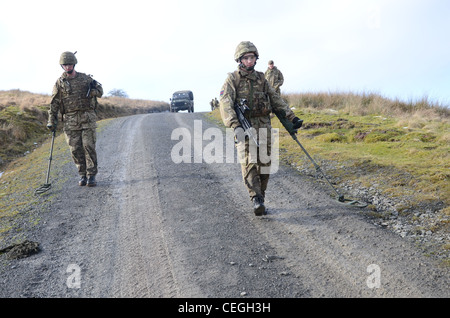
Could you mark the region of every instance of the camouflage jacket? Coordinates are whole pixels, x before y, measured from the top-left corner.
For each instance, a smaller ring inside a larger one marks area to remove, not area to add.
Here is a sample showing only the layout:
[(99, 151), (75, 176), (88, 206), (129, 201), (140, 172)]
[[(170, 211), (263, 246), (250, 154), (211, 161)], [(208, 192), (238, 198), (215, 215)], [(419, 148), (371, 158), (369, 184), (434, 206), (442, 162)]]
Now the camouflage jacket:
[(250, 118), (259, 117), (265, 117), (269, 118), (270, 112), (283, 110), (291, 122), (295, 116), (288, 106), (268, 83), (264, 76), (264, 73), (255, 71), (249, 72), (239, 68), (237, 72), (229, 73), (225, 82), (222, 87), (220, 94), (220, 110), (222, 119), (226, 127), (234, 128), (240, 125), (234, 108), (236, 102), (243, 98), (247, 99), (251, 111), (249, 115)]
[(268, 68), (265, 73), (265, 77), (268, 81), (271, 86), (272, 86), (278, 93), (281, 86), (282, 86), (284, 82), (284, 78), (282, 73), (281, 72), (278, 68), (274, 66), (273, 69)]
[[(95, 110), (97, 103), (97, 97), (103, 96), (103, 87), (90, 76), (83, 73), (77, 72), (75, 78), (69, 78), (65, 72), (61, 77), (57, 80), (53, 88), (49, 112), (49, 124), (56, 125), (58, 121), (58, 112), (64, 115), (64, 130), (71, 130), (92, 129), (96, 129), (96, 117)], [(91, 82), (96, 83), (87, 96)]]

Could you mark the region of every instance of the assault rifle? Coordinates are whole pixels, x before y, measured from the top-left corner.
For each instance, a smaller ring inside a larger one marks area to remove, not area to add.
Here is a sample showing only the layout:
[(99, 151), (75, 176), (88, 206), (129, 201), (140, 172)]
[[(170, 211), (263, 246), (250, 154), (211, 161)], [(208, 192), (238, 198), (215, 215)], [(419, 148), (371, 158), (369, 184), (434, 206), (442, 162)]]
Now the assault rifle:
[(88, 89), (86, 97), (88, 98), (90, 94), (91, 90), (96, 88), (97, 82), (98, 81), (95, 80), (91, 81), (89, 85), (89, 89)]
[(248, 137), (253, 139), (256, 145), (259, 147), (259, 144), (256, 137), (253, 135), (251, 130), (252, 126), (248, 119), (245, 117), (245, 113), (250, 110), (250, 109), (247, 104), (248, 103), (247, 99), (242, 99), (237, 103), (235, 103), (234, 109), (237, 115), (238, 119), (239, 122), (243, 129), (245, 133)]

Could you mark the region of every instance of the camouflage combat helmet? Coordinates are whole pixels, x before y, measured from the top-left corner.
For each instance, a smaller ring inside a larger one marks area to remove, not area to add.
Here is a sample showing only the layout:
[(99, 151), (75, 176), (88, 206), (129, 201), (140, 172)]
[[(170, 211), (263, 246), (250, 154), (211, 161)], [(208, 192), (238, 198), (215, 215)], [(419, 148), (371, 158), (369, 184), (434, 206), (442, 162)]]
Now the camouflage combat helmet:
[(235, 54), (235, 61), (239, 63), (242, 56), (248, 53), (255, 53), (255, 54), (258, 59), (259, 55), (258, 51), (255, 45), (251, 42), (248, 41), (244, 41), (240, 43), (239, 44), (236, 49)]
[(75, 53), (69, 52), (63, 52), (60, 57), (60, 65), (75, 65), (77, 64), (77, 60), (75, 56), (76, 52)]

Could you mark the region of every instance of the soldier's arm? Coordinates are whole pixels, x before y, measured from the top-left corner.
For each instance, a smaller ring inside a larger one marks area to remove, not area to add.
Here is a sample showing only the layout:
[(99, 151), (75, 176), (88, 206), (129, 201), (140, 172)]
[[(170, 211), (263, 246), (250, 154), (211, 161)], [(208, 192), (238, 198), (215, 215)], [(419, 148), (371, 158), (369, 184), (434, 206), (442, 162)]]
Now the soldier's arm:
[(219, 103), (222, 120), (225, 126), (229, 128), (235, 128), (240, 125), (235, 111), (234, 109), (234, 105), (236, 97), (236, 89), (233, 82), (232, 74), (229, 74), (225, 82), (222, 87), (220, 94), (220, 101)]
[(53, 87), (52, 94), (49, 111), (48, 112), (49, 115), (48, 120), (48, 125), (55, 126), (57, 125), (58, 121), (58, 112), (60, 111), (61, 103), (61, 95), (59, 91), (58, 83), (57, 81)]
[(284, 77), (281, 71), (279, 71), (278, 82), (278, 87), (282, 86), (284, 82)]
[(98, 92), (97, 97), (100, 98), (101, 98), (103, 94), (103, 90), (102, 86), (98, 81), (96, 85), (96, 89)]
[(274, 112), (278, 112), (283, 111), (286, 115), (286, 116), (290, 122), (291, 121), (296, 117), (294, 113), (290, 108), (288, 104), (275, 92), (275, 89), (270, 86), (267, 81), (266, 81), (265, 85), (270, 99), (271, 105), (274, 111)]

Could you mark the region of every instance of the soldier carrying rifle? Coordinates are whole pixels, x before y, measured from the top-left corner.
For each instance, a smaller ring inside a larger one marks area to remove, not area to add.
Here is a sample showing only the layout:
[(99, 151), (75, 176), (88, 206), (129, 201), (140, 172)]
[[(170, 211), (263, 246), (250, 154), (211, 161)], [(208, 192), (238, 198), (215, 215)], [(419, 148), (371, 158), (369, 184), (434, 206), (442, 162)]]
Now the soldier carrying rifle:
[[(238, 70), (229, 74), (220, 92), (220, 109), (222, 119), (226, 127), (234, 129), (237, 137), (238, 131), (245, 128), (239, 120), (234, 106), (244, 99), (248, 101), (248, 110), (245, 115), (251, 125), (256, 136), (259, 147), (267, 147), (266, 153), (269, 157), (271, 153), (271, 126), (270, 115), (272, 111), (285, 119), (291, 124), (292, 129), (290, 133), (301, 127), (301, 121), (268, 83), (263, 73), (255, 70), (256, 61), (259, 57), (258, 51), (254, 44), (248, 41), (243, 41), (237, 47), (235, 53), (235, 61), (239, 63)], [(249, 193), (255, 215), (260, 216), (266, 214), (264, 203), (265, 195), (270, 175), (268, 171), (272, 163), (260, 161), (259, 154), (257, 160), (249, 160), (249, 144), (253, 138), (248, 138), (243, 140), (238, 140), (236, 145), (239, 157), (244, 159), (241, 163), (242, 174), (244, 183)], [(261, 129), (266, 129), (268, 138), (260, 138)]]
[(77, 60), (74, 53), (70, 52), (62, 52), (60, 59), (60, 64), (64, 72), (54, 85), (52, 95), (47, 128), (52, 131), (56, 130), (58, 123), (58, 112), (61, 113), (64, 119), (64, 130), (67, 142), (71, 152), (73, 160), (78, 170), (80, 177), (78, 184), (82, 187), (86, 185), (90, 187), (96, 186), (96, 175), (98, 171), (96, 147), (96, 115), (95, 110), (97, 103), (97, 98), (101, 97), (103, 93), (103, 89), (101, 85), (90, 76), (80, 72), (75, 71)]

